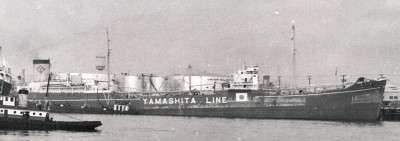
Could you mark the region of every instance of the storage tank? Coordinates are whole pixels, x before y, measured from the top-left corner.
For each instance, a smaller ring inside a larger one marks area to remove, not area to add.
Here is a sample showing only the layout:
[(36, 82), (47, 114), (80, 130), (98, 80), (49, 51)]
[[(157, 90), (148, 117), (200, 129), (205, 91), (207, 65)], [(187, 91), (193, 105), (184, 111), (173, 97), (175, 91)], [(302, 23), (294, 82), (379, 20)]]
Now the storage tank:
[(143, 87), (142, 82), (142, 77), (140, 76), (126, 76), (125, 79), (124, 91), (127, 92), (141, 92)]
[(113, 86), (117, 87), (118, 91), (126, 92), (124, 88), (125, 88), (125, 85), (126, 75), (117, 75), (116, 74), (114, 83), (115, 85)]
[(168, 80), (164, 77), (160, 77), (156, 76), (157, 77), (152, 76), (154, 77), (151, 77), (152, 82), (155, 88), (156, 89), (152, 88), (151, 91), (166, 91), (167, 83), (169, 83), (165, 80)]
[(76, 75), (71, 75), (71, 84), (74, 85), (78, 85), (82, 84), (82, 75), (80, 74)]
[(184, 82), (185, 82), (184, 80), (184, 76), (180, 76), (176, 75), (177, 76), (170, 76), (167, 81), (168, 81), (168, 86), (167, 90), (170, 91), (183, 91), (184, 89), (184, 85), (185, 87)]
[(270, 85), (270, 76), (268, 75), (264, 75), (263, 78), (263, 86), (264, 88), (268, 88)]
[(151, 91), (150, 76), (148, 75), (142, 74), (142, 91), (147, 92)]

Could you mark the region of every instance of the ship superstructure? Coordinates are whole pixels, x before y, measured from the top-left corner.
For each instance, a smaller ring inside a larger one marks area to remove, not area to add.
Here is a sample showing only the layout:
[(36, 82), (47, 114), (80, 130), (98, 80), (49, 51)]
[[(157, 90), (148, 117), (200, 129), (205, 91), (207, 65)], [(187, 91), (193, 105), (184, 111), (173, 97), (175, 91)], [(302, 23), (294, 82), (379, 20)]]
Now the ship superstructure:
[(230, 81), (229, 89), (234, 89), (253, 90), (258, 90), (259, 88), (259, 83), (258, 66), (246, 67), (245, 65), (244, 70), (240, 70), (236, 73), (232, 75), (232, 77), (233, 81)]
[[(7, 62), (6, 62), (5, 58), (2, 58), (1, 62), (0, 60), (0, 94), (3, 95), (8, 95), (10, 92), (12, 88), (12, 78), (11, 69)], [(1, 46), (0, 48), (0, 55), (1, 53)]]

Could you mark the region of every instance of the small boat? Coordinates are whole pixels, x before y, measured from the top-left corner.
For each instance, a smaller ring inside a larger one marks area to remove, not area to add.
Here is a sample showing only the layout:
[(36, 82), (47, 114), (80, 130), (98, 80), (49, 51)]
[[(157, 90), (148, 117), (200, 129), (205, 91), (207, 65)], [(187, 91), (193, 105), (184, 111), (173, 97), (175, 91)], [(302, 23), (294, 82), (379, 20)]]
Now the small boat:
[(102, 125), (101, 121), (57, 121), (50, 117), (50, 113), (46, 111), (38, 110), (31, 110), (27, 108), (27, 104), (28, 90), (19, 90), (18, 98), (11, 96), (0, 96), (0, 129), (27, 130), (61, 130), (84, 131), (94, 131), (96, 127), (98, 127)]
[(28, 90), (24, 89), (18, 91), (18, 96), (14, 96), (10, 95), (10, 91), (12, 87), (11, 83), (11, 70), (6, 62), (3, 57), (3, 59), (0, 63), (0, 125), (0, 129), (11, 129), (34, 130), (63, 130), (86, 131), (93, 131), (97, 127), (102, 125), (101, 121), (56, 121), (50, 118), (50, 113), (46, 111), (38, 110), (33, 110), (28, 108)]

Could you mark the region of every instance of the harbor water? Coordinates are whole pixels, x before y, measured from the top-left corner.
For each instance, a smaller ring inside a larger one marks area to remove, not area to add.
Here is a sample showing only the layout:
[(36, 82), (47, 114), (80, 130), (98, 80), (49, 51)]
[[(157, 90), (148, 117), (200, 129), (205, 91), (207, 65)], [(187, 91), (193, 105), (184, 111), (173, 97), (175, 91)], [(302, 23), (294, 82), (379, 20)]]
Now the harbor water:
[(228, 118), (190, 117), (160, 116), (144, 116), (122, 115), (101, 115), (79, 114), (53, 114), (54, 119), (67, 120), (100, 120), (103, 124), (94, 132), (49, 131), (0, 130), (1, 140), (83, 140), (87, 141), (92, 140), (100, 141), (115, 140), (135, 140), (162, 141), (166, 140), (183, 141), (193, 140), (194, 141), (218, 141), (222, 140), (233, 141), (244, 141), (267, 140), (279, 141), (294, 140), (321, 141), (342, 140), (362, 140), (366, 141), (389, 140), (399, 140), (400, 134), (400, 122), (349, 122), (327, 121), (299, 120), (254, 119)]

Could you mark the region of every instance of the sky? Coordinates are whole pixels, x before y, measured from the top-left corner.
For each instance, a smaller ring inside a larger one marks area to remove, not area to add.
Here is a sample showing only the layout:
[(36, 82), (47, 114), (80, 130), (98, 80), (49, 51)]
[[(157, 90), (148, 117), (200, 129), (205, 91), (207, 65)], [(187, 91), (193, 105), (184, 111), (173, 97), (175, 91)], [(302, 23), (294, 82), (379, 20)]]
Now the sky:
[(293, 76), (292, 61), (293, 57), (292, 24), (296, 27), (295, 39), (297, 72), (299, 81), (305, 81), (307, 76), (313, 76), (313, 81), (323, 77), (333, 78), (337, 67), (338, 75), (363, 76), (375, 78), (380, 74), (384, 74), (393, 80), (398, 79), (400, 71), (400, 17), (400, 2), (396, 0), (360, 0), (310, 0), (306, 1), (294, 0), (281, 0), (277, 1), (263, 0), (73, 0), (23, 0), (19, 1), (9, 0), (0, 0), (0, 45), (2, 49), (2, 56), (8, 61), (14, 76), (18, 76), (24, 68), (28, 79), (32, 73), (32, 59), (51, 59), (52, 72), (106, 73), (95, 70), (96, 56), (106, 54), (107, 46), (106, 28), (109, 32), (111, 55), (111, 73), (117, 73), (169, 75), (174, 74), (187, 74), (189, 65), (193, 66), (193, 72), (207, 72), (219, 74), (230, 74), (246, 65), (258, 65), (261, 75), (282, 76)]

